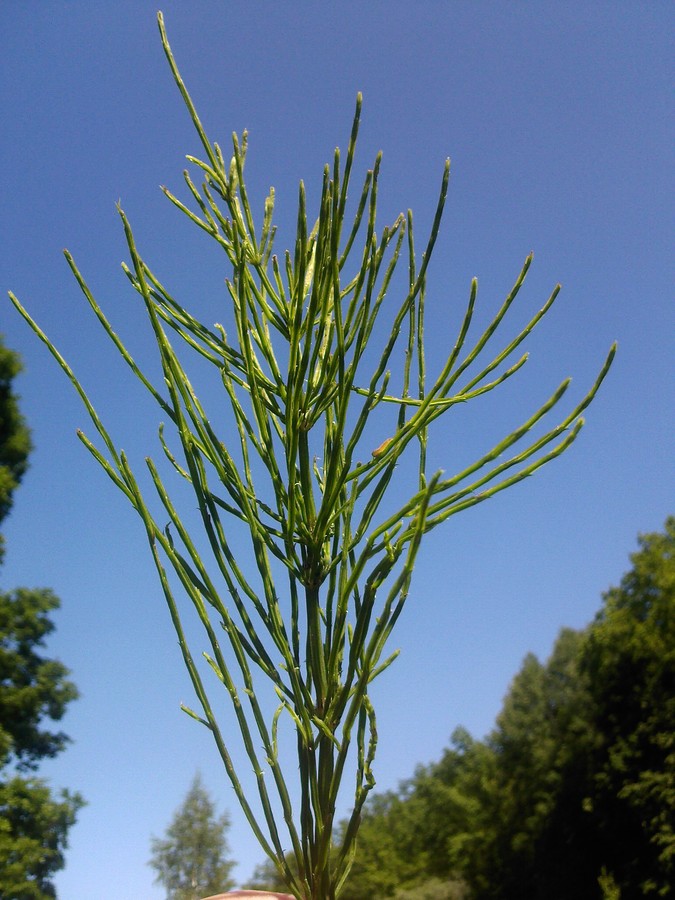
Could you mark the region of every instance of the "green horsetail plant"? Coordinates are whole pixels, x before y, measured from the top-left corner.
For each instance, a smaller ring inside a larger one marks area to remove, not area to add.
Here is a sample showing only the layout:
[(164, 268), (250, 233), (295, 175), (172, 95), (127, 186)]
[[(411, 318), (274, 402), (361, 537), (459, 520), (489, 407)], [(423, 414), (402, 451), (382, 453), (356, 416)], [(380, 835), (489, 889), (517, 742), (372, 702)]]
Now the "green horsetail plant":
[[(231, 160), (207, 136), (174, 61), (160, 12), (159, 26), (165, 54), (206, 155), (203, 159), (188, 157), (202, 184), (184, 175), (196, 208), (192, 210), (165, 188), (168, 199), (222, 248), (228, 262), (231, 327), (208, 326), (172, 297), (139, 253), (127, 216), (119, 209), (132, 265), (123, 269), (144, 306), (161, 360), (163, 383), (151, 383), (103, 314), (69, 252), (65, 256), (84, 296), (125, 362), (157, 403), (177, 442), (172, 448), (161, 424), (158, 439), (175, 477), (190, 486), (199, 509), (198, 535), (190, 532), (156, 463), (146, 459), (159, 513), (153, 513), (124, 452), (118, 450), (73, 370), (12, 293), (12, 302), (55, 357), (84, 402), (101, 444), (78, 432), (82, 442), (140, 515), (200, 708), (184, 710), (211, 731), (241, 807), (260, 844), (298, 899), (332, 900), (338, 896), (353, 857), (361, 810), (372, 785), (377, 733), (369, 686), (397, 654), (386, 655), (388, 638), (404, 606), (422, 536), (451, 517), (517, 483), (564, 452), (580, 433), (583, 412), (593, 399), (612, 362), (614, 346), (587, 396), (543, 433), (532, 431), (561, 401), (570, 381), (563, 382), (544, 404), (482, 456), (453, 476), (425, 471), (429, 427), (454, 407), (495, 389), (521, 369), (528, 357), (513, 355), (556, 301), (559, 286), (522, 330), (488, 353), (487, 349), (522, 287), (532, 259), (528, 256), (513, 288), (481, 336), (467, 344), (477, 291), (475, 278), (454, 347), (438, 373), (430, 377), (425, 366), (424, 331), (426, 278), (445, 203), (449, 173), (446, 161), (435, 217), (421, 256), (416, 249), (411, 212), (376, 232), (380, 155), (365, 177), (356, 209), (348, 217), (347, 200), (361, 110), (359, 95), (346, 157), (336, 150), (332, 167), (325, 166), (317, 218), (308, 217), (304, 186), (300, 185), (295, 246), (280, 256), (274, 254), (274, 191), (265, 199), (261, 225), (257, 227), (243, 177), (248, 135), (234, 136)], [(216, 680), (225, 687), (255, 778), (256, 802), (244, 788), (210, 698)], [(175, 346), (185, 345), (190, 358), (215, 368), (232, 423), (224, 433), (214, 423), (222, 414), (222, 400), (213, 418), (196, 392)], [(176, 592), (177, 583), (192, 603), (209, 641), (204, 672), (188, 647)], [(337, 797), (350, 766), (356, 771), (352, 811), (338, 844), (334, 843)], [(297, 746), (298, 783), (281, 769), (280, 727), (290, 728)], [(417, 459), (411, 494), (402, 502), (394, 472), (405, 454)], [(250, 537), (251, 572), (234, 553), (231, 535), (236, 519)], [(402, 255), (408, 263), (398, 301), (392, 298), (394, 271)], [(386, 438), (373, 450), (372, 433)]]

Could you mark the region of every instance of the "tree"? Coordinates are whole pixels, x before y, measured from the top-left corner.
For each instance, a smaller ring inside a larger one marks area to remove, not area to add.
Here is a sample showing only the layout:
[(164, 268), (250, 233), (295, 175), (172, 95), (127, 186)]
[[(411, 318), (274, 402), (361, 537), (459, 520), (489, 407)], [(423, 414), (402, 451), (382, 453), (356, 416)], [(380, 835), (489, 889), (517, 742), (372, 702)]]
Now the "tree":
[(582, 805), (588, 789), (586, 765), (595, 734), (589, 729), (587, 687), (579, 672), (579, 650), (584, 635), (566, 628), (559, 636), (550, 659), (544, 665), (530, 653), (512, 683), (494, 729), (485, 741), (477, 741), (461, 728), (453, 734), (453, 744), (438, 763), (418, 770), (412, 780), (402, 785), (398, 793), (374, 798), (364, 817), (357, 855), (345, 892), (345, 900), (356, 900), (364, 896), (395, 897), (397, 889), (421, 890), (426, 880), (436, 879), (447, 891), (454, 880), (455, 890), (468, 889), (473, 900), (533, 900), (600, 899), (597, 879), (601, 872), (591, 818)]
[(468, 889), (462, 874), (471, 856), (485, 852), (480, 819), (489, 817), (488, 799), (493, 796), (494, 770), (494, 752), (485, 744), (475, 740), (463, 729), (457, 729), (452, 737), (452, 746), (446, 750), (438, 763), (418, 767), (412, 779), (402, 783), (398, 790), (374, 796), (366, 806), (358, 840), (356, 857), (340, 900), (353, 900), (405, 896), (407, 892), (421, 897), (435, 892), (439, 897), (464, 897)]
[(51, 879), (65, 864), (64, 851), (67, 846), (68, 831), (75, 822), (77, 812), (83, 803), (80, 795), (62, 791), (58, 799), (43, 779), (14, 777), (0, 783), (0, 896), (14, 900), (46, 900), (57, 896)]
[(508, 694), (489, 743), (496, 754), (499, 775), (492, 803), (492, 828), (481, 858), (487, 861), (475, 896), (509, 898), (599, 898), (607, 883), (615, 885), (622, 897), (673, 896), (675, 881), (675, 553), (675, 518), (668, 518), (664, 532), (641, 536), (629, 573), (603, 596), (603, 605), (594, 622), (584, 632), (562, 631), (545, 666), (532, 656), (527, 657)]
[[(13, 391), (13, 381), (22, 368), (19, 356), (5, 346), (0, 336), (0, 522), (4, 519), (11, 508), (13, 493), (25, 472), (31, 444), (29, 430), (19, 410), (18, 399)], [(0, 561), (2, 557), (2, 539), (0, 535)]]
[(432, 878), (414, 887), (397, 890), (394, 896), (394, 900), (468, 900), (469, 896), (468, 889), (465, 883), (456, 880), (448, 881), (442, 881), (437, 878)]
[(515, 900), (564, 900), (569, 897), (592, 900), (599, 897), (597, 878), (600, 874), (597, 834), (583, 802), (588, 789), (588, 759), (596, 737), (589, 719), (588, 683), (579, 670), (579, 653), (584, 640), (584, 633), (563, 628), (545, 665), (529, 653), (511, 686), (488, 743), (496, 758), (497, 776), (489, 803), (491, 826), (484, 834), (482, 852), (473, 859), (476, 896), (508, 898)]
[(399, 791), (375, 795), (368, 803), (362, 820), (357, 847), (357, 853), (340, 900), (359, 900), (364, 897), (392, 897), (398, 887), (415, 884), (426, 877), (429, 861), (429, 851), (424, 838), (423, 820), (425, 807), (415, 794), (415, 779), (401, 785)]
[(77, 688), (68, 678), (68, 670), (61, 662), (44, 658), (37, 652), (45, 643), (45, 639), (55, 628), (48, 614), (60, 606), (58, 598), (49, 590), (18, 589), (12, 592), (0, 594), (0, 722), (0, 764), (6, 764), (12, 757), (20, 771), (34, 770), (41, 759), (54, 757), (64, 749), (70, 739), (62, 732), (55, 733), (41, 728), (44, 717), (56, 721), (61, 719), (68, 704), (78, 696)]
[[(84, 801), (79, 794), (62, 791), (55, 796), (45, 781), (35, 777), (23, 777), (22, 773), (35, 770), (42, 759), (54, 757), (65, 748), (69, 738), (62, 732), (52, 732), (44, 727), (44, 720), (60, 720), (70, 702), (78, 696), (77, 688), (68, 678), (69, 672), (61, 662), (41, 656), (40, 650), (54, 627), (49, 614), (60, 606), (58, 598), (49, 590), (22, 589), (0, 594), (0, 896), (17, 900), (40, 900), (56, 896), (51, 879), (63, 866), (68, 831)], [(30, 442), (28, 429), (19, 411), (17, 398), (12, 390), (12, 381), (21, 368), (18, 356), (0, 342), (0, 521), (9, 513), (14, 492), (26, 468)]]
[[(254, 890), (283, 893), (287, 892), (287, 884), (274, 861), (268, 858), (256, 865), (250, 879), (245, 883), (244, 888), (248, 890)], [(296, 863), (289, 853), (286, 860), (287, 865), (292, 868)]]
[[(640, 537), (640, 550), (632, 556), (633, 566), (617, 587), (608, 591), (595, 621), (584, 631), (562, 629), (545, 664), (529, 653), (510, 687), (493, 731), (485, 741), (476, 741), (459, 729), (439, 762), (419, 771), (396, 793), (375, 798), (366, 810), (357, 855), (344, 897), (394, 897), (396, 882), (406, 888), (411, 878), (422, 888), (424, 876), (446, 882), (460, 875), (470, 887), (472, 900), (598, 900), (613, 897), (673, 897), (675, 868), (675, 518), (669, 518), (664, 532)], [(378, 863), (386, 856), (385, 875), (378, 874)]]
[(219, 893), (230, 889), (233, 885), (230, 874), (235, 862), (228, 859), (228, 847), (225, 835), (230, 825), (228, 814), (216, 818), (214, 804), (202, 783), (201, 776), (197, 774), (183, 803), (176, 812), (164, 839), (151, 838), (152, 856), (150, 864), (157, 872), (156, 882), (161, 883), (167, 891), (167, 900), (196, 900), (209, 894)]
[(675, 516), (667, 519), (664, 532), (639, 536), (639, 550), (631, 556), (632, 567), (617, 586), (605, 593), (604, 604), (591, 627), (582, 652), (582, 667), (589, 680), (593, 724), (600, 738), (592, 759), (593, 778), (588, 802), (602, 836), (607, 868), (624, 896), (650, 896), (671, 897), (675, 895)]
[[(410, 890), (433, 878), (446, 885), (461, 878), (471, 889), (471, 897), (527, 900), (537, 898), (592, 897), (597, 892), (596, 871), (586, 872), (583, 850), (587, 827), (581, 802), (586, 782), (579, 784), (575, 767), (587, 734), (583, 714), (587, 701), (576, 670), (581, 634), (568, 629), (561, 632), (549, 661), (542, 665), (533, 654), (527, 656), (508, 693), (494, 730), (486, 741), (476, 741), (462, 728), (453, 734), (453, 744), (438, 763), (419, 769), (411, 781), (403, 785), (398, 794), (375, 799), (364, 818), (357, 855), (345, 894), (347, 900), (363, 897), (395, 897), (397, 887)], [(388, 859), (382, 876), (380, 863), (385, 851)], [(590, 894), (578, 888), (590, 883)]]

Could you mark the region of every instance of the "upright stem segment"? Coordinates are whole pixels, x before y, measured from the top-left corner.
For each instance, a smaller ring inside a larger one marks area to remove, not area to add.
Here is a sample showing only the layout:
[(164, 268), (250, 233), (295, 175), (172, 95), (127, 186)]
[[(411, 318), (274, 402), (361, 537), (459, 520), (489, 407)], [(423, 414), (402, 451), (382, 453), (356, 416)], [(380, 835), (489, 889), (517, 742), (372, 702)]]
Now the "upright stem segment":
[[(243, 179), (248, 135), (233, 136), (231, 160), (208, 139), (174, 61), (160, 14), (159, 27), (169, 64), (207, 157), (188, 157), (202, 183), (197, 186), (186, 171), (185, 182), (196, 212), (165, 188), (167, 198), (225, 253), (229, 307), (223, 324), (209, 325), (167, 291), (138, 251), (130, 223), (119, 209), (131, 261), (124, 271), (146, 312), (163, 376), (157, 385), (143, 372), (108, 321), (69, 254), (67, 259), (85, 298), (111, 341), (160, 409), (159, 442), (163, 464), (148, 459), (145, 485), (112, 439), (76, 374), (12, 293), (12, 302), (52, 353), (82, 399), (100, 440), (80, 439), (141, 517), (201, 711), (185, 710), (212, 732), (235, 792), (254, 833), (297, 899), (332, 900), (338, 896), (353, 857), (361, 810), (372, 786), (377, 732), (369, 685), (396, 657), (385, 655), (388, 639), (406, 601), (422, 535), (457, 513), (516, 483), (561, 454), (579, 435), (582, 413), (594, 397), (612, 361), (614, 347), (588, 393), (550, 427), (542, 423), (564, 397), (568, 381), (459, 473), (426, 475), (426, 450), (433, 424), (456, 407), (493, 390), (522, 369), (527, 357), (512, 356), (556, 300), (557, 287), (541, 311), (500, 345), (491, 346), (526, 278), (531, 255), (489, 327), (465, 350), (477, 294), (474, 279), (455, 343), (434, 379), (426, 363), (423, 327), (427, 278), (447, 193), (449, 162), (444, 168), (435, 218), (421, 257), (417, 259), (410, 211), (377, 233), (376, 224), (380, 155), (366, 175), (354, 209), (348, 214), (348, 195), (361, 113), (359, 95), (345, 161), (338, 151), (323, 173), (317, 218), (308, 220), (304, 187), (300, 189), (295, 246), (278, 257), (274, 252), (274, 190), (266, 198), (259, 230)], [(254, 780), (253, 792), (244, 788), (234, 756), (209, 699), (211, 687), (225, 689)], [(206, 541), (192, 535), (166, 485), (174, 478), (192, 487)], [(208, 650), (200, 667), (188, 646), (176, 589), (190, 601), (203, 627)], [(199, 399), (187, 369), (197, 364), (214, 367), (224, 393)], [(335, 829), (336, 810), (350, 766), (354, 777), (353, 809), (343, 827)], [(294, 731), (298, 765), (282, 770), (280, 747)], [(251, 543), (248, 560), (230, 544), (234, 524), (244, 528)], [(407, 276), (399, 283), (394, 272), (407, 247)], [(413, 468), (399, 464), (411, 454), (417, 460)], [(269, 697), (277, 707), (270, 718)]]

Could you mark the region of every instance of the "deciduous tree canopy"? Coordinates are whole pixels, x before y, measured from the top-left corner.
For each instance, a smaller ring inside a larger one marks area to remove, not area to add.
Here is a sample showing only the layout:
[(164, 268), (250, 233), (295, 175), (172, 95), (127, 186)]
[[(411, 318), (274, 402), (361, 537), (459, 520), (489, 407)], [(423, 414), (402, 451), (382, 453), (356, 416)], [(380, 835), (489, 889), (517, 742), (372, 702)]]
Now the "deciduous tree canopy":
[[(6, 347), (0, 336), (0, 522), (5, 518), (11, 507), (13, 494), (26, 469), (31, 444), (29, 431), (19, 409), (18, 400), (13, 391), (13, 380), (21, 370), (21, 362), (17, 354)], [(2, 539), (0, 535), (0, 561), (2, 557)]]
[(56, 795), (44, 780), (36, 778), (11, 777), (0, 781), (0, 896), (14, 900), (44, 900), (57, 897), (52, 878), (65, 864), (64, 852), (67, 846), (68, 831), (75, 821), (77, 812), (84, 802), (79, 795), (63, 791)]
[(344, 896), (345, 900), (402, 896), (401, 889), (420, 887), (441, 899), (451, 888), (477, 900), (599, 900), (603, 897), (672, 897), (675, 888), (675, 518), (669, 518), (663, 532), (642, 536), (630, 570), (616, 587), (608, 591), (595, 621), (584, 631), (562, 630), (546, 664), (529, 654), (511, 685), (493, 731), (483, 742), (458, 729), (439, 763), (421, 769), (397, 792), (374, 798), (364, 817), (357, 856)]
[(77, 687), (68, 679), (68, 669), (58, 661), (43, 657), (39, 651), (44, 647), (45, 639), (55, 628), (48, 615), (60, 606), (58, 598), (49, 590), (30, 590), (22, 588), (0, 595), (0, 728), (0, 765), (6, 764), (11, 758), (20, 770), (35, 769), (43, 758), (53, 757), (63, 750), (69, 739), (62, 731), (54, 732), (43, 727), (44, 718), (57, 721), (61, 719), (69, 702), (78, 697)]
[(663, 532), (640, 537), (640, 550), (632, 556), (633, 566), (617, 586), (606, 593), (604, 605), (590, 629), (582, 651), (582, 667), (588, 679), (591, 698), (590, 713), (599, 740), (592, 758), (593, 781), (590, 804), (602, 835), (608, 866), (622, 890), (645, 896), (675, 896), (675, 517), (670, 517)]
[[(55, 629), (49, 614), (59, 607), (59, 600), (50, 590), (20, 589), (0, 594), (0, 897), (15, 900), (41, 900), (57, 896), (51, 878), (63, 867), (68, 831), (83, 803), (81, 795), (62, 791), (56, 796), (44, 780), (20, 774), (37, 769), (42, 759), (53, 757), (63, 750), (69, 740), (65, 734), (45, 728), (45, 720), (57, 721), (61, 719), (69, 702), (79, 696), (76, 687), (68, 678), (69, 672), (62, 663), (42, 655), (46, 637)], [(25, 470), (30, 446), (29, 432), (19, 411), (17, 399), (12, 390), (12, 380), (20, 370), (19, 358), (0, 343), (0, 522), (10, 510), (13, 493)]]

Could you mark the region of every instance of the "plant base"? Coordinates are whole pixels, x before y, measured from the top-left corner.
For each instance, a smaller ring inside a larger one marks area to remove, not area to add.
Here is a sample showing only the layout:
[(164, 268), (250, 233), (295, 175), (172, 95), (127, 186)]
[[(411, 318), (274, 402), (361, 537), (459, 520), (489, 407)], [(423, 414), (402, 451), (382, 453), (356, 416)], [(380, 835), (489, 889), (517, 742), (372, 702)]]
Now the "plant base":
[(213, 895), (202, 900), (236, 900), (236, 898), (243, 900), (246, 898), (261, 900), (294, 900), (291, 894), (275, 892), (252, 890), (237, 890), (229, 892)]

